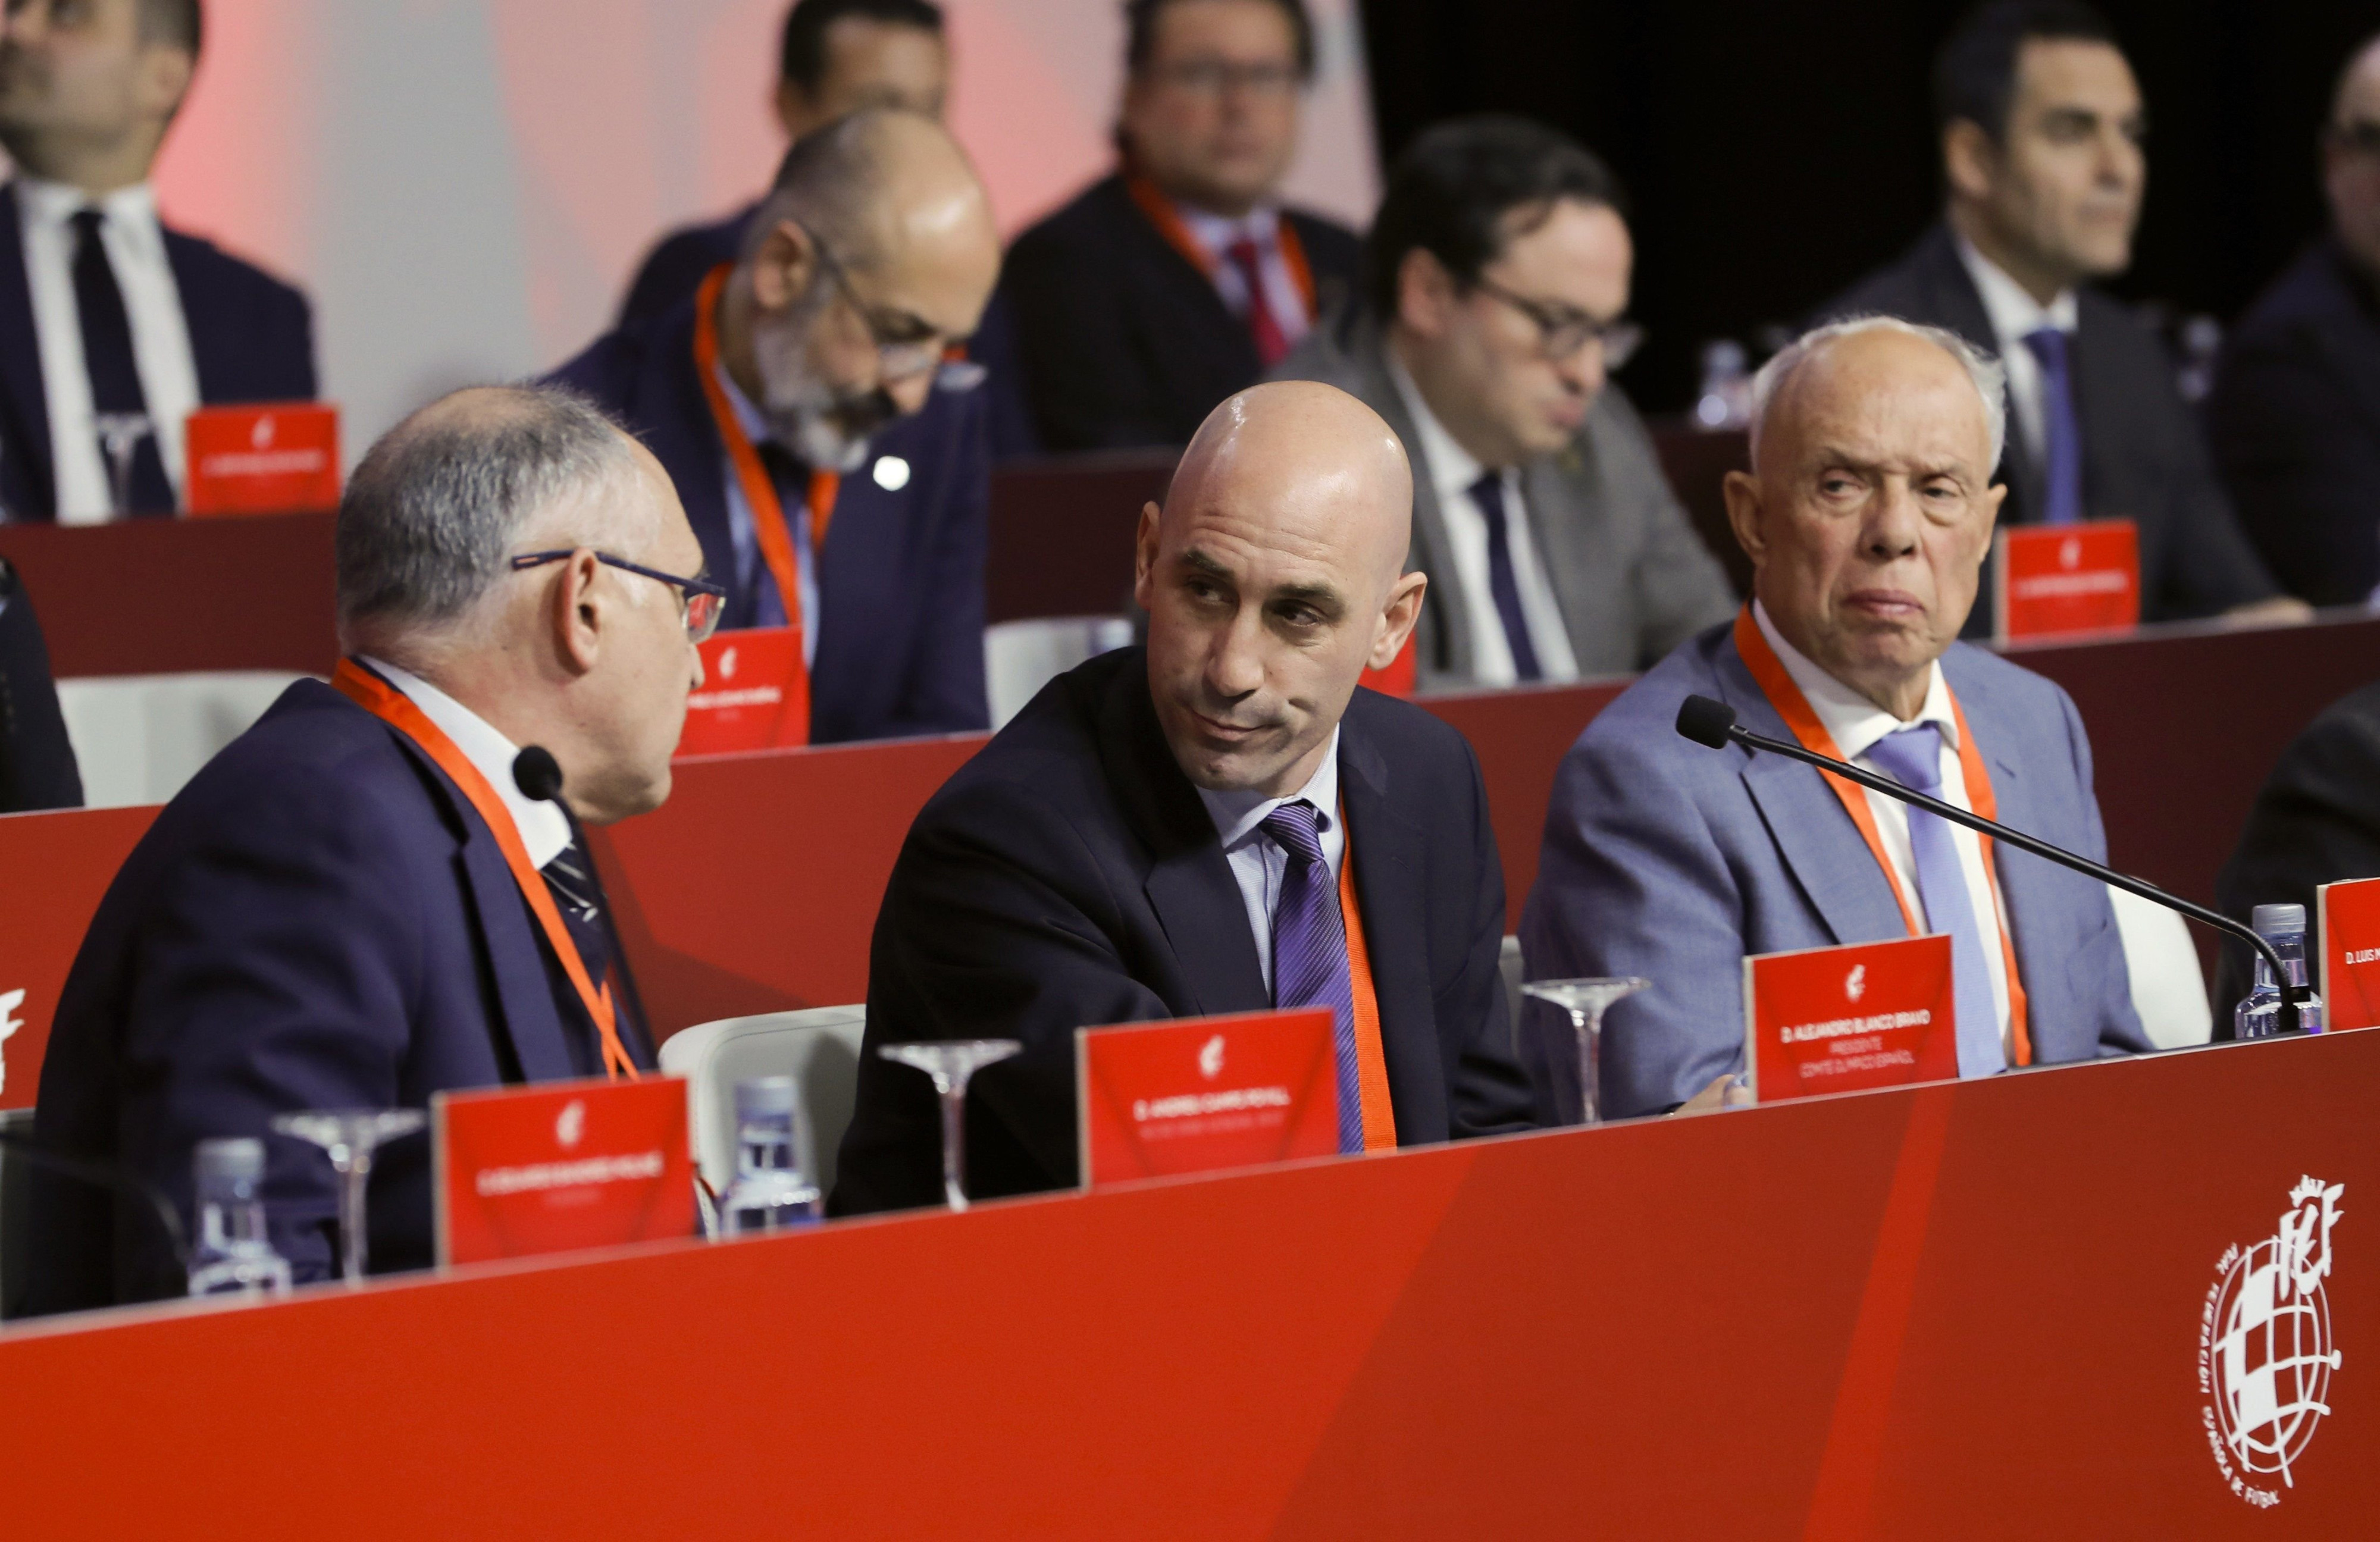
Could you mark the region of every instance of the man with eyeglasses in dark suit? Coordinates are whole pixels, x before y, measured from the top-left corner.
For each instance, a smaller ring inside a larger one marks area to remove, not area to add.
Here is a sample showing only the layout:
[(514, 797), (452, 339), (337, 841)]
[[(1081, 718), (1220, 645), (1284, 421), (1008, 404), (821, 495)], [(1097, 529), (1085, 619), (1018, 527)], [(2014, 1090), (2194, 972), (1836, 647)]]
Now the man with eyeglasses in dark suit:
[(1363, 302), (1306, 340), (1276, 374), (1324, 381), (1357, 395), (1395, 428), (1415, 467), (1412, 565), (1432, 577), (1415, 644), (1421, 684), (1505, 686), (1642, 670), (1735, 607), (1726, 577), (1665, 480), (1652, 442), (1635, 410), (1609, 378), (1640, 339), (1625, 320), (1633, 255), (1617, 182), (1596, 156), (1551, 129), (1516, 118), (1487, 116), (1446, 124), (1420, 137), (1395, 166), (1366, 246)]

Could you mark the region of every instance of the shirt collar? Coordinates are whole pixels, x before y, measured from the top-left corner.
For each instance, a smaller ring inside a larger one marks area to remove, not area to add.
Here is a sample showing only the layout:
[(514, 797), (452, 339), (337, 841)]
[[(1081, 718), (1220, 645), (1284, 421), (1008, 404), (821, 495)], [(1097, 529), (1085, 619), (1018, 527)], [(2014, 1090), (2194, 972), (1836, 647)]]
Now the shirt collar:
[(1755, 623), (1844, 757), (1856, 761), (1887, 735), (1918, 723), (1932, 722), (1938, 727), (1944, 745), (1955, 751), (1959, 744), (1956, 714), (1938, 659), (1931, 666), (1926, 695), (1916, 716), (1905, 722), (1827, 673), (1784, 638), (1758, 600), (1753, 601)]
[(122, 188), (95, 200), (77, 187), (19, 176), (16, 180), (20, 213), (29, 225), (63, 227), (83, 207), (97, 207), (118, 232), (149, 247), (158, 244), (159, 221), (153, 189), (147, 182)]
[(723, 358), (713, 358), (711, 369), (715, 379), (720, 384), (741, 430), (748, 442), (756, 445), (768, 442), (772, 434), (768, 419), (742, 390), (725, 366)]
[(1414, 423), (1420, 451), (1441, 507), (1456, 497), (1467, 496), (1469, 490), (1488, 469), (1455, 439), (1429, 407), (1419, 388), (1391, 346), (1384, 350), (1389, 373)]
[(2061, 291), (2046, 308), (2038, 303), (2018, 282), (1980, 253), (1962, 234), (1955, 237), (1959, 257), (1977, 289), (2003, 352), (2034, 331), (2049, 326), (2070, 334), (2079, 329), (2079, 316), (2075, 291), (2070, 287)]
[(519, 791), (512, 771), (519, 747), (478, 714), (429, 682), (383, 661), (367, 656), (360, 661), (407, 697), (449, 739), (494, 790), (510, 813), (532, 865), (541, 868), (569, 847), (573, 837), (567, 819), (552, 801), (531, 800)]
[(1220, 261), (1234, 242), (1243, 238), (1254, 241), (1260, 249), (1269, 247), (1278, 240), (1278, 213), (1272, 207), (1260, 205), (1239, 218), (1229, 218), (1177, 202), (1174, 206), (1182, 224), (1210, 258)]
[(1198, 787), (1198, 794), (1218, 831), (1225, 852), (1234, 849), (1257, 835), (1264, 820), (1282, 805), (1302, 799), (1312, 804), (1318, 812), (1320, 827), (1327, 828), (1336, 817), (1338, 807), (1338, 756), (1340, 730), (1335, 727), (1322, 759), (1307, 784), (1284, 797), (1264, 798), (1247, 791), (1220, 791)]

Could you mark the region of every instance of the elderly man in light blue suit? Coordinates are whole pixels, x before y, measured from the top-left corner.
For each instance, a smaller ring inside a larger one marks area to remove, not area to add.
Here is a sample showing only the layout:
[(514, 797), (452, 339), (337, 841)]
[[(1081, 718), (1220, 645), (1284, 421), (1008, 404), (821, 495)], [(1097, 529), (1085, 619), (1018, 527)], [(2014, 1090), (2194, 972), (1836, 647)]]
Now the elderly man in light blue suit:
[[(1605, 1118), (1720, 1106), (1742, 1065), (1743, 956), (1908, 936), (1902, 899), (1921, 929), (1952, 936), (1963, 1075), (2146, 1050), (2107, 889), (2087, 880), (1873, 794), (1839, 794), (1816, 770), (1781, 758), (1690, 744), (1673, 731), (1679, 704), (1694, 693), (1725, 700), (1746, 728), (1836, 751), (1894, 778), (2096, 859), (2106, 856), (2088, 741), (2071, 700), (2054, 683), (1956, 639), (1971, 608), (2004, 488), (1990, 485), (2006, 431), (1999, 365), (1949, 333), (1869, 317), (1818, 329), (1777, 356), (1755, 383), (1754, 470), (1729, 478), (1730, 521), (1755, 567), (1755, 601), (1733, 622), (1688, 640), (1598, 717), (1564, 759), (1521, 933), (1531, 978), (1641, 975), (1652, 988), (1611, 1009), (1599, 1063)], [(1524, 1055), (1555, 1114), (1578, 1117), (1576, 1048), (1566, 1020), (1536, 1004), (1523, 1026)]]

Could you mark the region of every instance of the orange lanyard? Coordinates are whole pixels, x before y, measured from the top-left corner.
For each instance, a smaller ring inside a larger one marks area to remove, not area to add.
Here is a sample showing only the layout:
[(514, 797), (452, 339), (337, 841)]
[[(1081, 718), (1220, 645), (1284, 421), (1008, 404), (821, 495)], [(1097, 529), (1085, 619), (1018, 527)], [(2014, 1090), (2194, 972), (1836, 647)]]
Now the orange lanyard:
[[(1193, 265), (1212, 281), (1218, 269), (1218, 257), (1207, 251), (1187, 228), (1172, 201), (1143, 176), (1126, 175), (1127, 191), (1161, 237)], [(1305, 321), (1315, 321), (1316, 287), (1310, 266), (1296, 231), (1285, 216), (1275, 217), (1276, 244), (1304, 304)]]
[[(784, 706), (791, 737), (780, 743), (808, 744), (810, 714), (810, 686), (800, 638), (810, 620), (802, 613), (796, 554), (776, 485), (742, 425), (719, 379), (718, 306), (733, 264), (721, 264), (705, 278), (696, 298), (695, 364), (710, 409), (753, 518), (760, 552), (779, 592), (789, 625), (796, 634), (793, 671)], [(814, 564), (822, 552), (839, 492), (840, 476), (834, 471), (814, 470), (810, 476), (808, 514)]]
[(543, 878), (529, 859), (511, 811), (480, 771), (444, 733), (408, 697), (349, 659), (340, 662), (331, 683), (346, 697), (407, 735), (443, 771), (474, 807), (501, 849), (521, 892), (598, 1030), (607, 1076), (613, 1079), (638, 1080), (638, 1072), (618, 1035), (614, 1006), (607, 982), (600, 989), (590, 981), (576, 944), (566, 930)]
[[(1841, 760), (1845, 757), (1759, 629), (1748, 602), (1734, 622), (1733, 637), (1737, 650), (1770, 703), (1804, 748)], [(1992, 884), (1996, 929), (2000, 936), (2015, 1063), (2021, 1066), (2031, 1062), (2026, 1002), (2008, 927), (1997, 922), (2002, 905), (1991, 837), (1977, 832), (1983, 866)], [(1883, 844), (1865, 790), (1845, 778), (1820, 771), (1854, 822), (1890, 886), (1910, 934), (1918, 935), (1917, 920)], [(1952, 711), (1959, 729), (1959, 760), (1973, 812), (1985, 819), (1997, 820), (1996, 797), (1986, 767), (1961, 704), (1951, 696)]]
[[(1353, 878), (1353, 842), (1350, 829), (1342, 853), (1339, 893), (1349, 965), (1364, 1144), (1366, 1151), (1394, 1148), (1397, 1141), (1378, 1018), (1377, 999)], [(1341, 816), (1342, 830), (1346, 829), (1342, 801)]]

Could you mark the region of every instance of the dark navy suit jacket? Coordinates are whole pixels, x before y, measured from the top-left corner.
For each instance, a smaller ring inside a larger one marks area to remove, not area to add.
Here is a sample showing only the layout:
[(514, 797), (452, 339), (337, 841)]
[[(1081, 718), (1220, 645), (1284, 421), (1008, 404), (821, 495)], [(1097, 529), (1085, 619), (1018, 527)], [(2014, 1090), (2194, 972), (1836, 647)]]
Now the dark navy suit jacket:
[[(2087, 518), (2132, 518), (2138, 528), (2144, 620), (2198, 618), (2277, 594), (2279, 589), (2243, 533), (2212, 465), (2198, 422), (2180, 394), (2171, 353), (2129, 307), (2094, 286), (2077, 289), (2079, 326), (2070, 355), (2074, 396), (2083, 443), (2083, 502)], [(1999, 347), (1982, 298), (1961, 259), (1948, 224), (1937, 224), (1899, 261), (1869, 275), (1823, 309), (1827, 317), (1877, 311), (1950, 330), (1995, 356)], [(2045, 473), (2038, 447), (2027, 445), (2012, 411), (2000, 477), (2010, 489), (1998, 517), (2004, 526), (2037, 522), (2045, 504)], [(1990, 634), (1992, 577), (1988, 566), (1966, 634)]]
[[(907, 1040), (983, 1037), (1022, 1039), (1024, 1054), (983, 1070), (971, 1084), (966, 1157), (970, 1193), (982, 1197), (1065, 1187), (1078, 1181), (1074, 1030), (1090, 1025), (1265, 1010), (1271, 1005), (1244, 903), (1207, 807), (1172, 757), (1154, 712), (1142, 648), (1101, 655), (1057, 679), (928, 803), (904, 844), (876, 924), (856, 1111), (842, 1147), (833, 1207), (843, 1214), (935, 1204), (941, 1196), (936, 1098), (921, 1073), (880, 1060), (878, 1046)], [(1460, 734), (1414, 705), (1359, 688), (1342, 720), (1341, 785), (1399, 1144), (1407, 1146), (1530, 1128), (1534, 1105), (1514, 1054), (1500, 974), (1505, 890), (1478, 765)]]
[[(436, 1091), (601, 1074), (595, 1034), (486, 826), (461, 793), (410, 741), (325, 685), (301, 681), (174, 798), (129, 857), (99, 908), (62, 993), (40, 1082), (35, 1135), (52, 1149), (125, 1168), (170, 1195), (190, 1219), (192, 1151), (200, 1138), (251, 1135), (268, 1140), (266, 1202), (272, 1236), (303, 1281), (334, 1272), (336, 1206), (332, 1171), (318, 1147), (267, 1133), (272, 1116), (294, 1110), (422, 1107)], [(37, 1171), (30, 1203), (29, 1312), (58, 1311), (178, 1293), (183, 1285), (152, 1214), (74, 1181)], [(414, 1135), (388, 1146), (378, 1159), (370, 1198), (370, 1259), (376, 1271), (423, 1268), (433, 1260), (429, 1140)], [(632, 1007), (622, 1028), (633, 1056), (650, 1065), (650, 1044)]]
[[(875, 437), (861, 468), (845, 476), (817, 565), (820, 613), (811, 683), (813, 743), (980, 730), (988, 725), (983, 637), (990, 475), (980, 393), (935, 389), (922, 413), (894, 422)], [(737, 566), (728, 516), (725, 454), (693, 357), (694, 307), (688, 299), (659, 319), (609, 334), (551, 377), (596, 399), (638, 434), (669, 472), (712, 573), (732, 588), (722, 625), (733, 628), (754, 625), (758, 589), (735, 584)], [(887, 455), (907, 462), (907, 481), (895, 489), (882, 485), (873, 469)]]
[[(165, 229), (163, 233), (190, 339), (202, 404), (312, 400), (317, 395), (310, 307), (302, 293), (198, 237)], [(23, 252), (18, 206), (12, 186), (0, 188), (0, 503), (15, 519), (52, 520), (56, 512), (47, 403)]]
[(2380, 586), (2380, 291), (2333, 239), (2325, 239), (2296, 261), (2252, 306), (2226, 341), (2214, 391), (2205, 405), (2215, 453), (2249, 536), (2289, 590), (2316, 604), (2362, 603)]
[(80, 807), (83, 797), (78, 764), (62, 716), (43, 635), (30, 599), (11, 566), (0, 560), (0, 813)]

